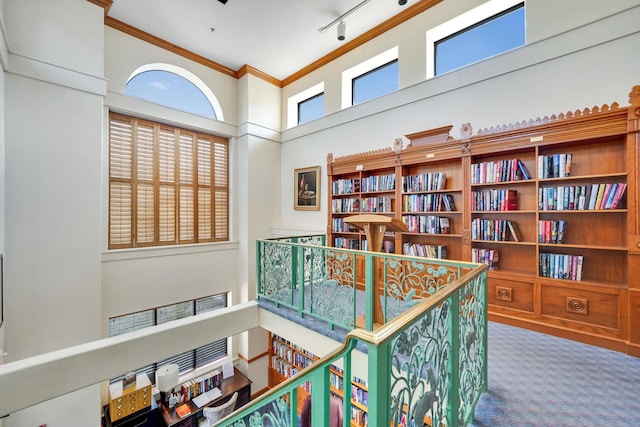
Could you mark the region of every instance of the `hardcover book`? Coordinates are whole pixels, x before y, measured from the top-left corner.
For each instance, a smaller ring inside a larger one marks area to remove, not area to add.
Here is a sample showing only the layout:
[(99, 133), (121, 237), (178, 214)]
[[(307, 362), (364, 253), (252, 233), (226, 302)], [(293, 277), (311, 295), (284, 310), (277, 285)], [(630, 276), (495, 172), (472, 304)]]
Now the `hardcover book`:
[(188, 404), (183, 404), (176, 407), (175, 410), (178, 417), (183, 418), (187, 416), (191, 413), (191, 410)]

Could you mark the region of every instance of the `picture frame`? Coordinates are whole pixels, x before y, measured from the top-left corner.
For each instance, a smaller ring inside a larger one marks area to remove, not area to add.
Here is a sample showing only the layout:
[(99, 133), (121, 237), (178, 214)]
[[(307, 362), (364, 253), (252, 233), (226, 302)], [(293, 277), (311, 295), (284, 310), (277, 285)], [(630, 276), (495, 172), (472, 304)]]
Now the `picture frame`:
[(299, 168), (294, 170), (294, 210), (309, 211), (315, 211), (320, 210), (320, 166), (311, 166), (313, 167)]

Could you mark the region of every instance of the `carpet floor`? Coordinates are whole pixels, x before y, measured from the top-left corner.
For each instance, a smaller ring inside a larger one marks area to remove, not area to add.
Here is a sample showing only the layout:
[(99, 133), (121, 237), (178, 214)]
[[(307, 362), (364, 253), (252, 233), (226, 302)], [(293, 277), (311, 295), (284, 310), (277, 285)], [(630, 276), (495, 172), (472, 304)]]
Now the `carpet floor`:
[(474, 427), (530, 426), (577, 427), (585, 426), (640, 427), (640, 359), (609, 350), (490, 321), (488, 333), (488, 392), (481, 397), (475, 412)]

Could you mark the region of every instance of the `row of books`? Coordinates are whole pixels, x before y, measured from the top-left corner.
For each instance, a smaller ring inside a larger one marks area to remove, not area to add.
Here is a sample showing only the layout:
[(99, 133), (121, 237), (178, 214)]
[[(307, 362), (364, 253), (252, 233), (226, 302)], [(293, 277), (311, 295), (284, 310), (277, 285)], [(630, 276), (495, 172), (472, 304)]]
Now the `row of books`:
[(402, 199), (404, 212), (420, 212), (443, 211), (455, 211), (456, 208), (453, 195), (448, 193), (430, 193), (428, 194), (423, 194), (403, 195)]
[(345, 198), (343, 199), (332, 199), (332, 213), (356, 213), (360, 211), (360, 198)]
[(272, 353), (289, 362), (293, 361), (292, 360), (292, 351), (290, 347), (283, 344), (274, 338), (272, 341)]
[(388, 175), (379, 175), (362, 178), (361, 183), (361, 191), (364, 192), (387, 191), (395, 190), (395, 174), (390, 174)]
[(360, 247), (359, 239), (355, 238), (347, 238), (337, 237), (335, 238), (334, 239), (334, 247), (338, 248), (347, 249), (351, 249), (358, 250)]
[(208, 391), (220, 386), (223, 378), (222, 372), (218, 369), (211, 371), (211, 372), (188, 381), (187, 381), (181, 385), (181, 393), (185, 402), (190, 400)]
[(564, 242), (567, 225), (565, 220), (539, 220), (538, 229), (538, 242), (548, 244), (560, 244)]
[(516, 158), (509, 160), (504, 160), (476, 163), (471, 165), (471, 176), (472, 184), (478, 184), (513, 181), (520, 180), (530, 180), (531, 176), (525, 164), (520, 160)]
[(363, 426), (367, 426), (368, 424), (368, 413), (359, 408), (352, 406), (351, 411), (351, 425)]
[(332, 182), (332, 194), (336, 195), (347, 194), (351, 194), (360, 192), (360, 179), (339, 179)]
[(488, 266), (489, 270), (497, 270), (499, 262), (499, 255), (498, 251), (493, 249), (477, 248), (472, 248), (472, 262), (479, 263), (483, 263)]
[(581, 255), (555, 254), (553, 253), (541, 253), (539, 259), (539, 272), (540, 276), (558, 279), (565, 279), (579, 281), (582, 279), (582, 268), (585, 256)]
[(356, 232), (359, 230), (351, 224), (347, 223), (344, 222), (343, 218), (332, 218), (332, 231), (337, 232)]
[(446, 173), (436, 172), (434, 173), (428, 173), (405, 176), (402, 177), (402, 188), (403, 192), (417, 192), (441, 190), (445, 189), (446, 181)]
[(300, 369), (298, 369), (291, 364), (285, 360), (278, 357), (272, 357), (272, 368), (282, 375), (288, 378), (298, 373)]
[(563, 154), (541, 155), (538, 156), (538, 178), (553, 178), (566, 177), (570, 176), (572, 165), (572, 153), (561, 153)]
[(344, 377), (333, 372), (331, 372), (330, 377), (330, 381), (331, 385), (334, 389), (341, 390), (343, 389), (344, 385)]
[(360, 212), (367, 212), (371, 213), (384, 212), (393, 212), (392, 203), (392, 198), (388, 197), (365, 197), (361, 199)]
[(471, 225), (471, 235), (472, 240), (501, 241), (520, 241), (516, 225), (512, 221), (506, 220), (473, 218)]
[[(395, 253), (395, 245), (393, 241), (391, 240), (383, 240), (381, 250), (386, 253)], [(361, 250), (365, 251), (369, 251), (371, 249), (369, 249), (367, 240), (362, 240), (361, 245)]]
[(517, 190), (511, 189), (488, 189), (490, 190), (476, 191), (472, 191), (472, 210), (477, 211), (500, 211), (517, 210), (518, 206), (517, 199)]
[(538, 197), (538, 206), (540, 210), (604, 210), (617, 209), (625, 193), (627, 185), (626, 183), (595, 183), (595, 184), (572, 186), (564, 186), (539, 188)]
[(448, 217), (443, 217), (431, 215), (403, 215), (402, 218), (403, 223), (407, 226), (408, 232), (413, 233), (440, 234), (450, 234), (450, 221)]
[(352, 384), (351, 389), (351, 397), (353, 401), (362, 405), (367, 406), (368, 402), (368, 392), (360, 387), (356, 384)]
[(447, 247), (444, 245), (433, 245), (425, 244), (407, 243), (403, 243), (403, 253), (404, 255), (425, 257), (432, 258), (447, 259)]

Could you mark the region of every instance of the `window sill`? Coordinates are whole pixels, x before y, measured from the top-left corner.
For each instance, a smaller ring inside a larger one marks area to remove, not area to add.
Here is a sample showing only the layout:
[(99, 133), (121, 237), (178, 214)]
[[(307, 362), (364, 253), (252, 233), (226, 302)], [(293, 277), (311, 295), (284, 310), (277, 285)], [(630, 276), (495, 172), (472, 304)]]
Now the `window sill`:
[(231, 250), (237, 250), (239, 245), (238, 241), (223, 242), (205, 243), (186, 245), (178, 245), (125, 249), (110, 250), (102, 253), (102, 262), (107, 262), (146, 258), (161, 257), (179, 255), (184, 255), (194, 253), (200, 253)]

